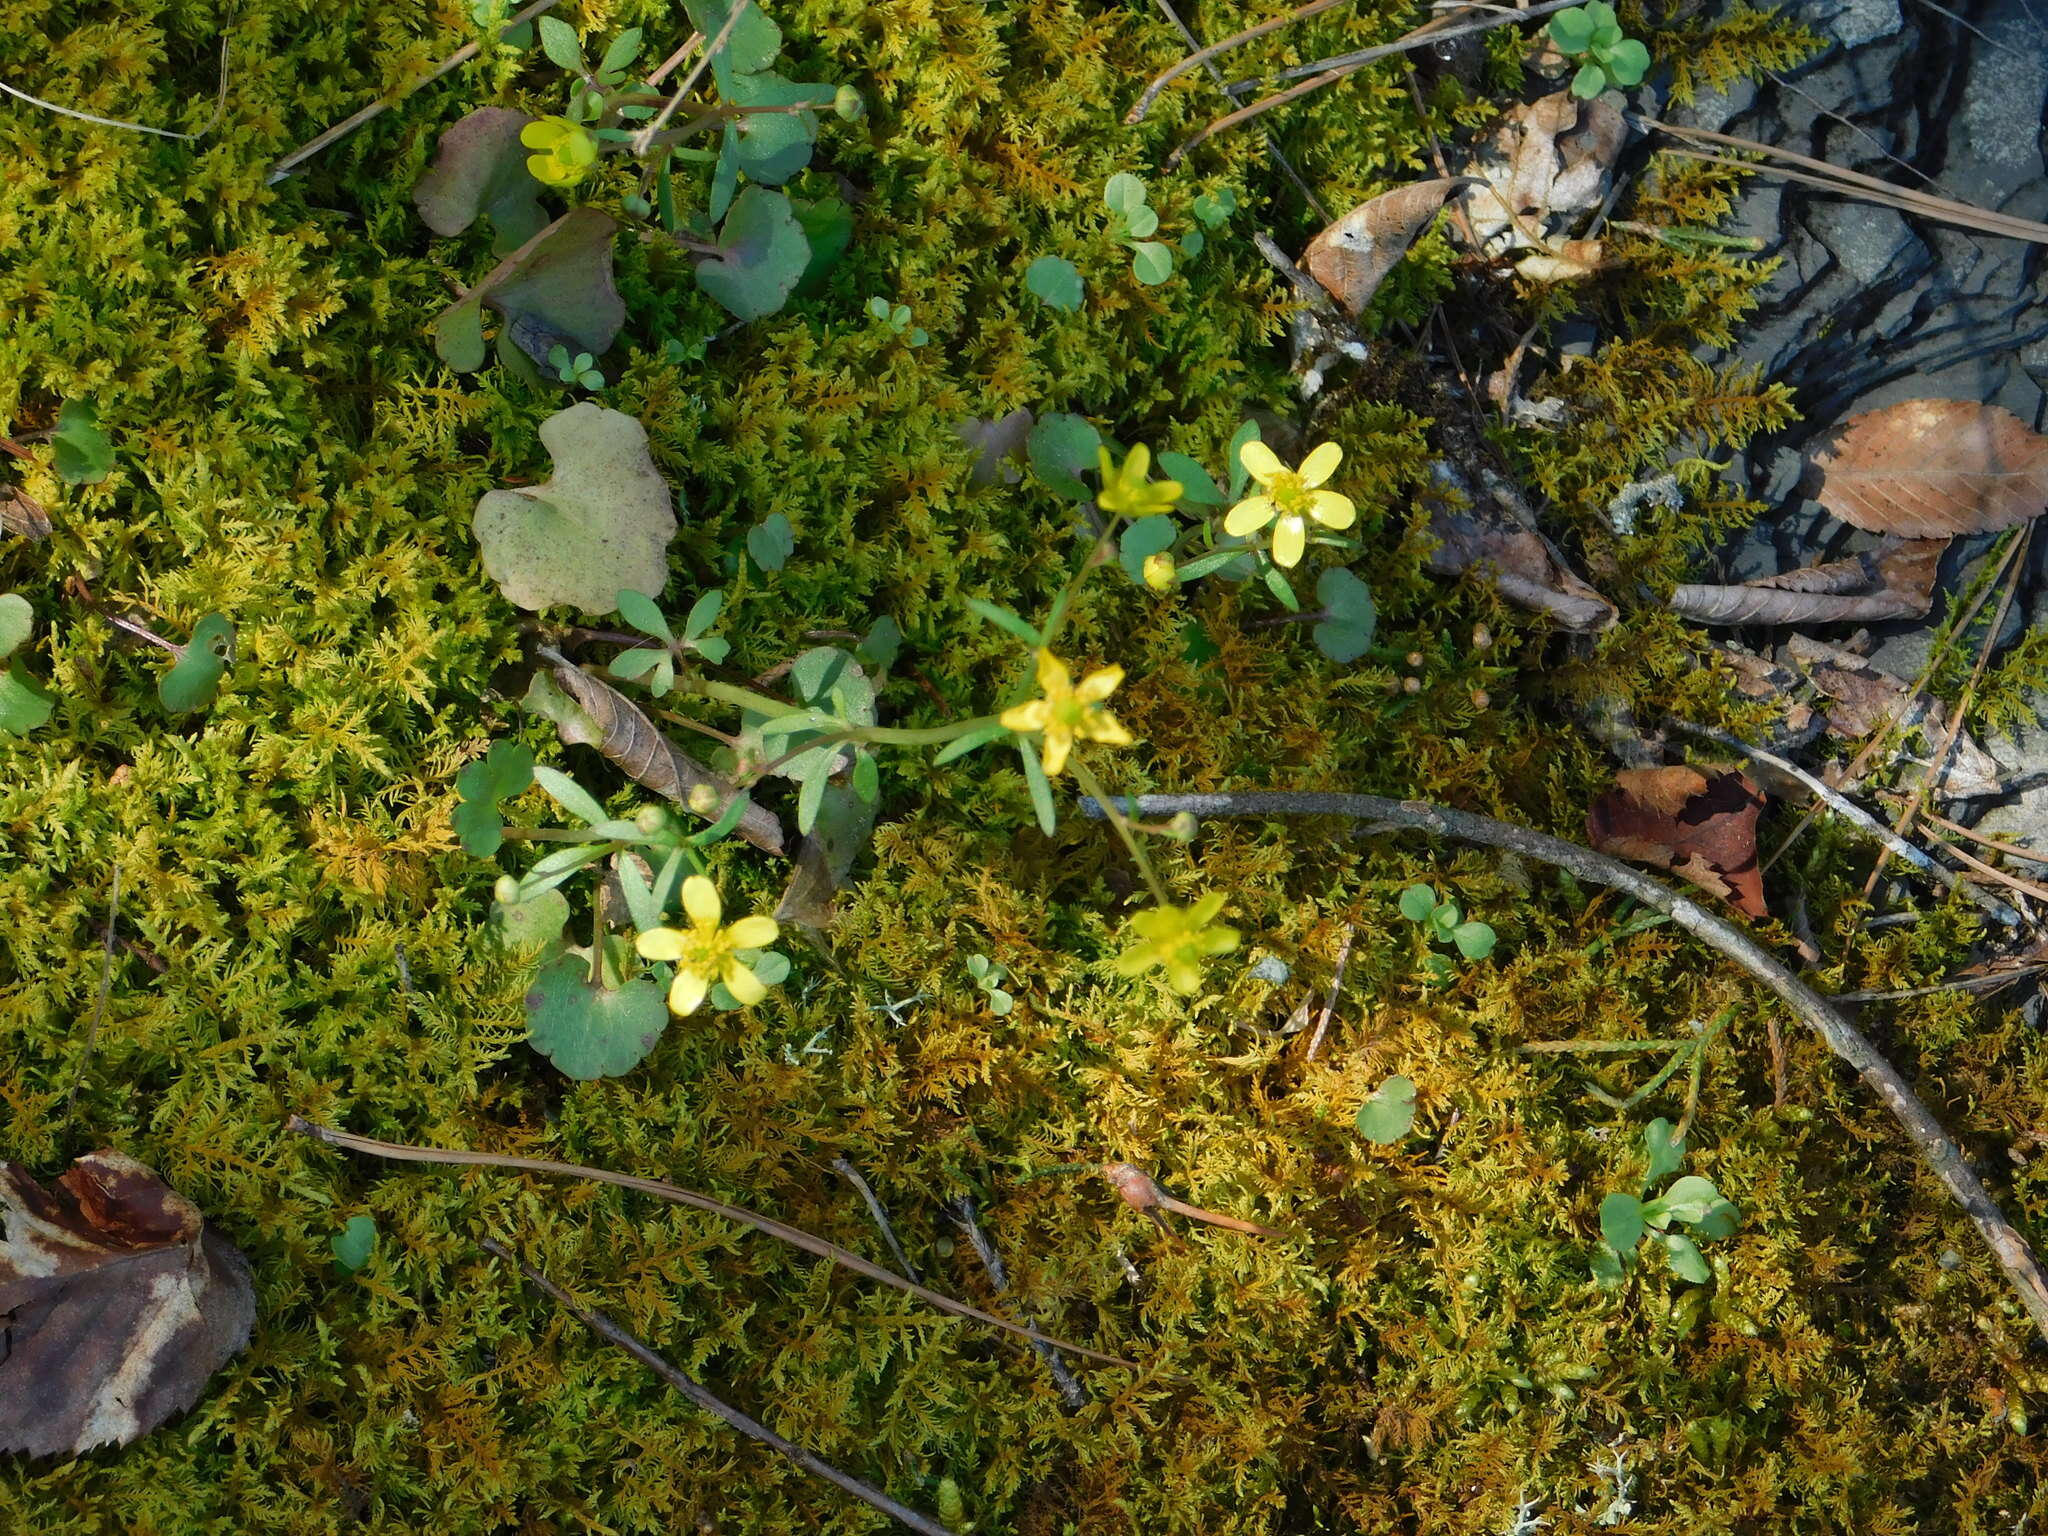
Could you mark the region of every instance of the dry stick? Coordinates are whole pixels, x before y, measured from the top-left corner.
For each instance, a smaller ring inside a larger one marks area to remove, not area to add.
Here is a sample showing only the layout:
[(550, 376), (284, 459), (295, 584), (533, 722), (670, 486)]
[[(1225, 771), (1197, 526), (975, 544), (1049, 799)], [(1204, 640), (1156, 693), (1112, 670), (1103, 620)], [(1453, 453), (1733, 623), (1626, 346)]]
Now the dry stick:
[[(483, 46), (481, 38), (457, 49), (426, 74), (413, 80), (388, 97), (380, 97), (277, 161), (266, 178), (266, 185), (274, 185), (287, 177), (301, 164), (476, 56)], [(538, 16), (553, 7), (560, 0), (534, 0), (531, 4), (507, 19), (499, 29), (499, 35)]]
[(832, 1483), (908, 1527), (927, 1536), (956, 1536), (949, 1528), (900, 1503), (864, 1481), (840, 1470), (807, 1449), (787, 1440), (743, 1412), (719, 1398), (634, 1335), (602, 1313), (582, 1306), (566, 1291), (494, 1239), (486, 1238), (479, 1245), (494, 1257), (517, 1268), (524, 1278), (604, 1339), (636, 1358), (699, 1408), (780, 1454), (800, 1469)]
[[(1377, 822), (1502, 849), (1563, 868), (1581, 880), (1615, 888), (1668, 915), (1681, 927), (1741, 966), (1774, 992), (1836, 1055), (1852, 1067), (1893, 1113), (1919, 1154), (1977, 1228), (2043, 1338), (2048, 1340), (2048, 1275), (2021, 1234), (2007, 1220), (1961, 1151), (1899, 1073), (1848, 1018), (1740, 929), (1640, 871), (1577, 844), (1490, 818), (1426, 803), (1359, 794), (1283, 793), (1152, 795), (1122, 801), (1127, 815), (1168, 816), (1184, 812), (1214, 816), (1325, 815)], [(1101, 815), (1101, 808), (1083, 799), (1083, 814)]]
[(921, 1275), (901, 1245), (888, 1218), (886, 1211), (870, 1186), (850, 1160), (840, 1155), (833, 1160), (832, 1167), (850, 1182), (862, 1197), (872, 1218), (884, 1237), (902, 1272), (909, 1279), (921, 1282)]
[(121, 882), (120, 865), (115, 863), (103, 936), (103, 956), (102, 971), (94, 1009), (80, 1062), (66, 1096), (61, 1119), (68, 1119), (77, 1094), (83, 1082), (96, 1047), (96, 1042), (110, 998)]
[[(1325, 65), (1333, 66), (1300, 85), (1269, 95), (1211, 122), (1177, 147), (1165, 161), (1165, 170), (1173, 170), (1188, 152), (1204, 141), (1243, 122), (1356, 72), (1373, 61), (1451, 38), (1479, 33), (1565, 8), (1572, 0), (1550, 0), (1526, 11), (1486, 19), (1461, 26), (1445, 26), (1446, 17), (1434, 20), (1388, 44), (1304, 67), (1309, 70)], [(1251, 81), (1240, 81), (1224, 88), (1227, 95)], [(1279, 78), (1293, 78), (1303, 70), (1285, 71)]]
[(1137, 1363), (1062, 1340), (1050, 1341), (1036, 1329), (1010, 1322), (902, 1277), (830, 1241), (773, 1218), (660, 1181), (571, 1163), (459, 1149), (438, 1149), (377, 1140), (323, 1126), (292, 1113), (284, 1129), (347, 1150), (395, 1161), (504, 1168), (582, 1178), (632, 1189), (743, 1224), (899, 1290), (905, 1291), (952, 1315), (973, 1319), (1037, 1343), (1057, 1342), (1062, 1349), (1110, 1364), (1138, 1368)]
[(1354, 942), (1356, 929), (1355, 924), (1348, 926), (1336, 965), (1332, 984), (1306, 1052), (1305, 1060), (1311, 1062), (1316, 1058), (1329, 1026), (1335, 1006), (1340, 995)]
[(0, 81), (0, 92), (58, 115), (92, 124), (184, 141), (197, 141), (212, 132), (224, 115), (228, 88), (228, 66), (230, 37), (223, 35), (221, 42), (219, 75), (220, 79), (215, 109), (201, 129), (191, 134), (128, 121), (109, 118), (66, 107), (29, 94)]
[(2007, 927), (2025, 926), (2019, 913), (1989, 894), (1982, 891), (1889, 828), (1864, 809), (1814, 775), (1781, 756), (1753, 746), (1722, 730), (1674, 718), (1671, 723), (1684, 731), (1729, 748), (1793, 777), (1863, 832), (1880, 842), (1884, 847), (1952, 890), (1960, 890), (1994, 920)]
[(1843, 993), (1830, 995), (1831, 1002), (1859, 1002), (1910, 999), (1951, 991), (1993, 991), (2048, 970), (2048, 965), (2037, 965), (2019, 967), (2006, 971), (1987, 974), (1955, 977), (1943, 982), (1914, 988)]
[(722, 26), (695, 62), (690, 72), (653, 120), (632, 140), (631, 149), (636, 157), (645, 155), (655, 135), (665, 126), (729, 39), (739, 20), (748, 10), (752, 0), (738, 0)]
[[(999, 1295), (1009, 1291), (1009, 1282), (999, 1253), (977, 1220), (972, 1198), (962, 1196), (945, 1206), (947, 1213), (968, 1239), (989, 1278), (992, 1287)], [(1033, 1346), (1045, 1362), (1067, 1407), (1072, 1411), (1078, 1411), (1089, 1403), (1087, 1393), (1053, 1345), (1046, 1341), (1034, 1339)]]
[(644, 83), (650, 87), (656, 87), (686, 59), (706, 41), (702, 32), (693, 31), (677, 49), (648, 75)]
[[(1978, 831), (1923, 808), (1919, 814), (1921, 819), (1967, 839), (1981, 847), (2036, 863), (2048, 864), (2048, 854), (1987, 836)], [(1881, 791), (1879, 797), (1903, 803), (1904, 797)]]
[(1240, 31), (1194, 52), (1156, 76), (1147, 86), (1125, 117), (1125, 125), (1135, 125), (1143, 119), (1161, 92), (1175, 80), (1197, 66), (1207, 65), (1221, 87), (1223, 81), (1212, 61), (1223, 53), (1287, 26), (1333, 8), (1347, 0), (1309, 0), (1309, 2), (1286, 14)]
[[(1269, 156), (1292, 182), (1310, 209), (1326, 223), (1332, 220), (1332, 214), (1283, 151), (1276, 136), (1268, 129), (1262, 132)], [(1172, 0), (1155, 0), (1155, 5), (1179, 33), (1190, 49), (1200, 50), (1199, 40), (1173, 6)], [(1234, 99), (1221, 71), (1210, 62), (1205, 69), (1219, 89), (1229, 98)]]
[(1946, 771), (1949, 758), (1960, 735), (1967, 710), (1990, 660), (2020, 584), (2034, 524), (2029, 523), (2014, 542), (2005, 562), (2010, 572), (1999, 606), (1989, 626), (1970, 678), (1950, 713), (1950, 722), (1939, 748), (1929, 761), (1926, 772), (1915, 789), (1898, 823), (1898, 831), (1903, 835), (1910, 832), (1913, 821), (1929, 792), (1937, 786)]
[(1932, 0), (1920, 0), (1921, 3), (1974, 35), (1988, 45), (2023, 61), (2030, 61), (2030, 56), (2016, 49), (1985, 32), (1954, 11)]
[(1930, 832), (1923, 834), (1949, 854), (1996, 883), (2035, 899), (2048, 901), (2048, 888), (1997, 868), (1977, 857), (1955, 843)]

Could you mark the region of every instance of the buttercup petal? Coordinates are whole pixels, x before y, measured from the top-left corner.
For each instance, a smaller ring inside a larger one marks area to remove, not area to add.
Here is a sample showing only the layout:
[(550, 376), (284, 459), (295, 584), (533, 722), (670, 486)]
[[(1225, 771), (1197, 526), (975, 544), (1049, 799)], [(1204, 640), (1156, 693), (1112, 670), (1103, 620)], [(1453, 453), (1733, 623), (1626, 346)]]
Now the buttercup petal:
[(1151, 460), (1149, 447), (1141, 443), (1132, 447), (1123, 464), (1121, 473), (1124, 479), (1135, 486), (1143, 483), (1148, 476)]
[(695, 928), (702, 929), (716, 929), (722, 917), (722, 903), (715, 885), (706, 877), (693, 874), (684, 881), (681, 894), (684, 908)]
[(766, 996), (768, 989), (751, 970), (736, 960), (728, 960), (720, 978), (735, 1000), (746, 1007), (760, 1003)]
[(1269, 446), (1260, 440), (1254, 439), (1241, 446), (1239, 453), (1240, 462), (1249, 474), (1262, 485), (1269, 485), (1273, 479), (1285, 471), (1285, 466)]
[(1340, 464), (1343, 456), (1341, 447), (1333, 442), (1325, 442), (1314, 449), (1302, 463), (1298, 472), (1304, 486), (1311, 488), (1318, 487), (1327, 481)]
[(1247, 498), (1233, 506), (1226, 515), (1224, 525), (1226, 533), (1242, 537), (1263, 527), (1276, 516), (1277, 506), (1271, 497), (1260, 495)]
[(644, 958), (659, 961), (675, 961), (681, 958), (685, 936), (676, 930), (665, 928), (655, 928), (639, 933), (636, 940), (637, 951)]
[(1309, 514), (1318, 522), (1333, 529), (1348, 529), (1356, 520), (1356, 509), (1350, 499), (1337, 493), (1326, 491), (1316, 491), (1313, 496)]
[(1083, 719), (1078, 731), (1090, 740), (1106, 744), (1121, 746), (1133, 745), (1135, 740), (1117, 718), (1106, 710), (1095, 710)]
[(755, 914), (737, 920), (726, 929), (725, 936), (735, 949), (758, 949), (773, 943), (779, 937), (779, 926), (775, 920), (765, 915)]
[(1050, 706), (1047, 700), (1041, 698), (1017, 705), (1003, 711), (999, 717), (999, 723), (1007, 729), (1022, 732), (1032, 732), (1044, 729), (1050, 714)]
[(1057, 777), (1064, 767), (1072, 748), (1074, 737), (1070, 728), (1053, 728), (1046, 731), (1043, 739), (1041, 765), (1048, 778)]
[(668, 999), (670, 1011), (680, 1017), (693, 1012), (701, 1005), (709, 990), (709, 976), (687, 968), (678, 971), (671, 986)]
[(1075, 690), (1075, 698), (1084, 703), (1095, 703), (1109, 697), (1123, 680), (1124, 672), (1121, 666), (1115, 665), (1095, 671), (1086, 676)]
[(1055, 696), (1068, 692), (1071, 686), (1071, 675), (1066, 665), (1048, 649), (1042, 648), (1038, 651), (1037, 670), (1036, 675), (1039, 688), (1047, 696)]
[(1227, 898), (1223, 892), (1209, 892), (1196, 900), (1189, 909), (1189, 922), (1193, 928), (1206, 928), (1221, 911)]
[(1198, 937), (1197, 946), (1204, 955), (1218, 955), (1229, 952), (1237, 948), (1241, 937), (1237, 929), (1219, 925), (1205, 929)]
[(1192, 995), (1201, 988), (1202, 978), (1200, 967), (1193, 961), (1177, 956), (1165, 962), (1168, 984), (1175, 991), (1184, 995)]
[(520, 133), (520, 143), (527, 148), (541, 150), (549, 149), (561, 141), (566, 131), (564, 125), (557, 119), (544, 118), (526, 123)]
[(1294, 515), (1279, 517), (1273, 536), (1272, 556), (1281, 567), (1291, 568), (1298, 564), (1305, 550), (1306, 534), (1304, 518)]

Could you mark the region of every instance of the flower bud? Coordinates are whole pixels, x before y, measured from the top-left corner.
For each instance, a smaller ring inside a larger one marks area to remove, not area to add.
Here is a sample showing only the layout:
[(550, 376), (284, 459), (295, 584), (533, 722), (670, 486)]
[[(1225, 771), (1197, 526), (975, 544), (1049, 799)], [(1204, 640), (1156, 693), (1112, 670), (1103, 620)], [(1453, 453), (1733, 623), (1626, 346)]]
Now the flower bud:
[(1173, 816), (1167, 824), (1164, 835), (1183, 842), (1192, 842), (1197, 835), (1199, 828), (1198, 818), (1192, 813), (1184, 811)]
[(836, 115), (844, 121), (856, 121), (865, 115), (865, 103), (860, 91), (849, 85), (842, 85), (835, 94), (833, 109)]
[(1481, 623), (1475, 625), (1472, 632), (1471, 641), (1472, 647), (1476, 650), (1484, 650), (1490, 648), (1495, 641), (1488, 626)]
[(1420, 651), (1412, 651), (1406, 655), (1405, 660), (1406, 665), (1412, 668), (1419, 668), (1425, 663), (1425, 656)]
[(1402, 690), (1409, 695), (1419, 694), (1422, 688), (1421, 680), (1413, 675), (1402, 680)]
[(1143, 578), (1147, 586), (1156, 593), (1165, 594), (1175, 589), (1178, 584), (1175, 563), (1170, 555), (1164, 552), (1158, 552), (1147, 557), (1143, 564)]
[(1474, 688), (1470, 695), (1473, 708), (1479, 711), (1484, 711), (1490, 707), (1490, 696), (1486, 690)]
[(663, 807), (651, 804), (641, 808), (634, 818), (635, 827), (642, 835), (651, 837), (660, 833), (668, 825), (668, 813)]
[(520, 883), (516, 877), (502, 874), (494, 884), (493, 893), (495, 900), (503, 905), (510, 905), (516, 902), (519, 896)]
[(700, 782), (690, 789), (687, 803), (692, 812), (703, 817), (716, 817), (721, 807), (721, 800), (717, 791), (708, 783)]

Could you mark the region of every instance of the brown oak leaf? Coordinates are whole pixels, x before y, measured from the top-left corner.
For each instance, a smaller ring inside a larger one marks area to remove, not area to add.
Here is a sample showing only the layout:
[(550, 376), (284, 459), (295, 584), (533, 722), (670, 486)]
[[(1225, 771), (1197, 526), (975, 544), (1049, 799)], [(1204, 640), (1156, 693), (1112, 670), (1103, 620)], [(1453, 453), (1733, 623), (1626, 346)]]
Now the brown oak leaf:
[(1468, 178), (1445, 178), (1413, 184), (1382, 193), (1348, 212), (1316, 235), (1303, 254), (1303, 266), (1356, 319), (1378, 288), (1413, 243), (1429, 226), (1452, 193), (1477, 183)]
[(1616, 788), (1599, 796), (1588, 811), (1587, 824), (1590, 846), (1605, 854), (1667, 869), (1755, 918), (1767, 916), (1756, 849), (1756, 826), (1764, 804), (1762, 793), (1745, 775), (1729, 772), (1706, 772), (1683, 766), (1626, 771), (1618, 775)]
[(0, 1244), (0, 1451), (72, 1455), (102, 1444), (126, 1445), (193, 1405), (216, 1370), (246, 1345), (255, 1315), (250, 1269), (242, 1255), (206, 1223), (197, 1207), (167, 1187), (150, 1168), (118, 1152), (104, 1150), (82, 1157), (47, 1190), (17, 1164), (0, 1164), (0, 1204), (5, 1206), (5, 1239)]
[(1834, 516), (1854, 526), (1913, 539), (1934, 539), (2015, 527), (2048, 510), (2048, 439), (2032, 431), (2015, 414), (1998, 407), (1969, 401), (1916, 399), (1853, 416), (1836, 428), (1810, 457), (1805, 486)]

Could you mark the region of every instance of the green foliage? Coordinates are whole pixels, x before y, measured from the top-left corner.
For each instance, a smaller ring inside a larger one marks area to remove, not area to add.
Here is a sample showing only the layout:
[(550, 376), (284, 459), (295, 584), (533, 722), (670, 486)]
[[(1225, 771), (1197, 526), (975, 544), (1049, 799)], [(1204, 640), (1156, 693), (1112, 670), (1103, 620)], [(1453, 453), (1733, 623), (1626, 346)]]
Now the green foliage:
[(1369, 1140), (1384, 1145), (1397, 1143), (1406, 1137), (1413, 1125), (1417, 1092), (1415, 1083), (1406, 1076), (1396, 1075), (1387, 1079), (1360, 1108), (1356, 1117), (1357, 1130)]
[(87, 402), (68, 399), (63, 405), (51, 437), (56, 471), (61, 479), (70, 484), (91, 484), (104, 480), (113, 467), (113, 447), (110, 438), (99, 426), (95, 410)]
[(1322, 616), (1312, 632), (1316, 647), (1333, 662), (1348, 663), (1357, 660), (1371, 648), (1377, 629), (1377, 610), (1368, 587), (1349, 570), (1334, 566), (1321, 573), (1316, 588)]
[(455, 779), (460, 802), (451, 822), (465, 852), (482, 859), (494, 856), (503, 842), (503, 820), (498, 810), (499, 803), (524, 793), (533, 782), (535, 761), (532, 751), (520, 743), (502, 740), (492, 743), (485, 756), (465, 766)]
[(1705, 1285), (1714, 1277), (1698, 1245), (1731, 1236), (1741, 1220), (1738, 1208), (1722, 1197), (1710, 1179), (1697, 1175), (1678, 1177), (1653, 1199), (1649, 1192), (1681, 1167), (1686, 1144), (1661, 1117), (1647, 1126), (1644, 1137), (1646, 1166), (1639, 1195), (1617, 1190), (1605, 1196), (1599, 1208), (1601, 1246), (1595, 1250), (1592, 1267), (1595, 1279), (1604, 1287), (1618, 1287), (1634, 1267), (1639, 1246), (1647, 1239), (1658, 1246), (1674, 1275), (1690, 1284)]
[(1066, 258), (1048, 255), (1037, 258), (1026, 269), (1024, 282), (1028, 291), (1056, 310), (1072, 313), (1080, 310), (1084, 297), (1084, 283), (1078, 268)]
[(595, 367), (595, 360), (589, 352), (571, 354), (566, 346), (559, 343), (550, 348), (547, 360), (560, 382), (577, 384), (586, 389), (594, 390), (603, 388), (606, 382), (603, 373)]
[(966, 966), (971, 978), (984, 994), (990, 1012), (999, 1017), (1009, 1015), (1015, 1004), (1014, 996), (1000, 985), (1010, 976), (1007, 968), (979, 952), (967, 956)]
[(27, 599), (16, 593), (0, 594), (0, 661), (7, 661), (6, 671), (0, 673), (0, 733), (22, 735), (47, 723), (54, 708), (50, 700), (26, 673), (19, 658), (9, 659), (32, 636), (34, 625), (32, 609)]
[(654, 1049), (669, 1018), (662, 985), (646, 976), (607, 986), (608, 977), (594, 979), (592, 962), (572, 953), (544, 966), (535, 978), (526, 1003), (530, 1043), (568, 1077), (585, 1080), (628, 1073)]
[(867, 309), (869, 314), (883, 323), (891, 333), (905, 340), (907, 345), (914, 348), (926, 345), (931, 338), (923, 328), (912, 325), (912, 312), (909, 306), (901, 304), (892, 305), (884, 298), (877, 296), (869, 299)]
[[(1455, 948), (1468, 961), (1480, 961), (1490, 957), (1497, 941), (1495, 930), (1486, 923), (1464, 919), (1462, 911), (1455, 901), (1439, 898), (1433, 887), (1419, 883), (1403, 890), (1398, 904), (1401, 915), (1422, 928), (1429, 940)], [(1438, 982), (1448, 982), (1454, 973), (1449, 961), (1441, 956), (1426, 953), (1422, 962), (1425, 972)]]
[(358, 1213), (349, 1219), (340, 1231), (329, 1240), (336, 1265), (345, 1273), (352, 1274), (360, 1270), (368, 1263), (376, 1243), (377, 1229), (374, 1217)]
[(1640, 83), (1649, 68), (1650, 55), (1642, 41), (1626, 37), (1611, 5), (1604, 0), (1590, 0), (1585, 4), (1554, 13), (1550, 20), (1548, 32), (1559, 51), (1568, 57), (1585, 56), (1586, 61), (1574, 77), (1571, 88), (1573, 94), (1585, 98), (1596, 97), (1611, 86), (1626, 88)]
[(174, 713), (192, 713), (209, 708), (214, 702), (221, 682), (234, 655), (236, 635), (234, 625), (218, 613), (203, 616), (194, 627), (191, 639), (181, 650), (175, 662), (158, 680), (158, 696), (164, 708)]

